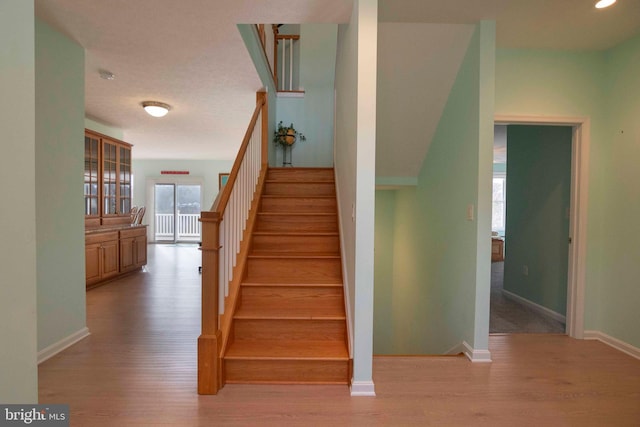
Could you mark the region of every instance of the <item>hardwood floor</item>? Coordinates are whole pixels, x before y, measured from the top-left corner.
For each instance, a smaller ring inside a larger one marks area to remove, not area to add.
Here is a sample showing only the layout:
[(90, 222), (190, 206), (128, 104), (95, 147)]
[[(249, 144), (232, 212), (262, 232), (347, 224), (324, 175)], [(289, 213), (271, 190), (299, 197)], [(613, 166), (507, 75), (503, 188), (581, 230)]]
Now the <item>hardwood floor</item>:
[(228, 384), (215, 396), (199, 396), (196, 392), (196, 342), (200, 325), (198, 264), (200, 254), (196, 247), (150, 245), (148, 271), (126, 277), (87, 292), (88, 325), (92, 335), (41, 365), (39, 369), (40, 403), (70, 403), (72, 426), (359, 426), (634, 426), (640, 425), (640, 362), (599, 342), (574, 340), (562, 335), (496, 335), (490, 337), (493, 364), (472, 364), (462, 357), (378, 357), (374, 359), (375, 398), (350, 398), (348, 387), (337, 385), (250, 385)]

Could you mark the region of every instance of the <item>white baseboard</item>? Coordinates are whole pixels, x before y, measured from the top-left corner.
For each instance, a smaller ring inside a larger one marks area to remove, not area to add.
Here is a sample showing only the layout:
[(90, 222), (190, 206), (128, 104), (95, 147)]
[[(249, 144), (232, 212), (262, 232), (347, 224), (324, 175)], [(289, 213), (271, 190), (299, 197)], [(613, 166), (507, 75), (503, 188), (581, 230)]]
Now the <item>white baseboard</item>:
[(375, 387), (373, 381), (353, 381), (351, 387), (351, 391), (350, 393), (352, 397), (376, 397), (375, 391)]
[(492, 362), (490, 350), (476, 350), (471, 347), (465, 340), (461, 344), (464, 349), (463, 352), (468, 359), (473, 363), (488, 363)]
[(598, 340), (608, 345), (613, 348), (629, 355), (637, 359), (640, 359), (640, 349), (632, 345), (618, 339), (610, 336), (600, 331), (589, 330), (584, 332), (584, 340)]
[(80, 330), (53, 344), (38, 352), (38, 364), (42, 363), (52, 357), (88, 336), (90, 335), (89, 329), (85, 327)]
[(566, 324), (566, 316), (563, 315), (543, 306), (522, 297), (509, 291), (503, 289), (502, 294), (507, 298), (513, 300), (522, 304), (549, 318), (559, 321)]

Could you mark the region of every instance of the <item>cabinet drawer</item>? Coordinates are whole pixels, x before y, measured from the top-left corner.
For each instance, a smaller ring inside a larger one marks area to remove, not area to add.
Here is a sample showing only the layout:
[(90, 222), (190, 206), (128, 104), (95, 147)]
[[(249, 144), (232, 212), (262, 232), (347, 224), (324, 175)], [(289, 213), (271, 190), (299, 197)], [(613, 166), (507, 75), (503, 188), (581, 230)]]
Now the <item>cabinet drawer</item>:
[(85, 244), (89, 245), (89, 244), (105, 242), (106, 241), (118, 240), (118, 234), (117, 230), (112, 232), (90, 234), (85, 236)]
[(129, 238), (141, 236), (145, 236), (146, 234), (146, 227), (137, 227), (135, 228), (123, 230), (120, 231), (120, 238)]

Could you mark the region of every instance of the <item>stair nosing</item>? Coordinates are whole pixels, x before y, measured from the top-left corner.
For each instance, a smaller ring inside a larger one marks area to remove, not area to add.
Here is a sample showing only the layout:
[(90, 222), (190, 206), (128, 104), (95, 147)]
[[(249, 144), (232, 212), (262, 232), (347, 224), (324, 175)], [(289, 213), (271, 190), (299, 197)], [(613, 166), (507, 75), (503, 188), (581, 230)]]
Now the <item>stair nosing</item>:
[(344, 287), (344, 283), (298, 283), (280, 283), (258, 282), (246, 282), (242, 281), (241, 286), (254, 287), (312, 287)]
[(259, 235), (262, 236), (303, 236), (307, 237), (308, 236), (312, 237), (321, 236), (339, 236), (339, 232), (335, 231), (336, 232), (325, 231), (327, 232), (315, 232), (311, 231), (309, 232), (297, 231), (254, 231), (253, 236)]
[(342, 255), (338, 254), (331, 254), (333, 255), (325, 254), (312, 254), (298, 255), (294, 253), (290, 253), (284, 252), (282, 253), (274, 252), (272, 253), (268, 253), (266, 254), (262, 253), (256, 254), (251, 252), (248, 256), (248, 258), (259, 259), (340, 259)]

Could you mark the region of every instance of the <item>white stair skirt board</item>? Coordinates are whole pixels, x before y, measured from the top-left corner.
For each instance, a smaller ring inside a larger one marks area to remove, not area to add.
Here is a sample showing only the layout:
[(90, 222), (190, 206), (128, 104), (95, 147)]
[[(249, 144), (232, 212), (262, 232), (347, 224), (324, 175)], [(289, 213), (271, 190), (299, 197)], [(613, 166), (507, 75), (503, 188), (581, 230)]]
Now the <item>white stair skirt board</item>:
[(89, 329), (85, 327), (80, 330), (53, 344), (38, 352), (38, 364), (42, 363), (76, 343), (90, 335)]
[(566, 316), (563, 315), (529, 300), (522, 297), (509, 291), (503, 289), (502, 292), (505, 297), (512, 300), (520, 303), (548, 318), (550, 318), (563, 323), (566, 324)]
[(376, 397), (375, 390), (375, 386), (373, 381), (353, 381), (351, 386), (351, 390), (350, 395), (353, 397)]
[(471, 347), (466, 341), (462, 341), (462, 345), (464, 348), (464, 353), (467, 358), (473, 363), (488, 363), (492, 362), (490, 350), (476, 350)]
[(590, 331), (584, 331), (584, 340), (598, 340), (608, 345), (613, 348), (629, 355), (637, 359), (640, 359), (640, 349), (632, 345), (618, 339), (610, 336), (602, 332), (598, 331), (588, 330)]

